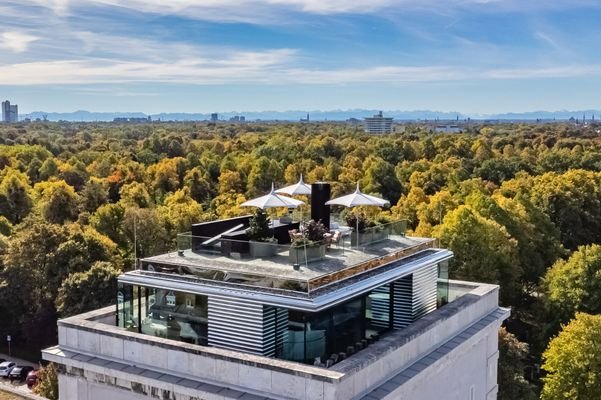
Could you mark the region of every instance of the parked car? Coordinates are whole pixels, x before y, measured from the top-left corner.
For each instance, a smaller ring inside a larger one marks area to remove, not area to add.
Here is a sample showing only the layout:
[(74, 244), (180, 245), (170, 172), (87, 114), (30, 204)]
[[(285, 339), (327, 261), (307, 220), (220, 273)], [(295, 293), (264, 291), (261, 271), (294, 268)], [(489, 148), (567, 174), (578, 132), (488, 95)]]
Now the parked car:
[(37, 383), (38, 381), (38, 374), (39, 370), (33, 370), (29, 372), (26, 379), (26, 383), (29, 389), (33, 388)]
[(26, 379), (28, 375), (33, 369), (33, 367), (28, 366), (24, 366), (18, 365), (13, 368), (9, 374), (9, 379), (11, 382), (15, 381), (22, 382)]
[(3, 361), (5, 362), (0, 363), (0, 377), (7, 379), (9, 375), (9, 374), (16, 365), (14, 362), (7, 361)]

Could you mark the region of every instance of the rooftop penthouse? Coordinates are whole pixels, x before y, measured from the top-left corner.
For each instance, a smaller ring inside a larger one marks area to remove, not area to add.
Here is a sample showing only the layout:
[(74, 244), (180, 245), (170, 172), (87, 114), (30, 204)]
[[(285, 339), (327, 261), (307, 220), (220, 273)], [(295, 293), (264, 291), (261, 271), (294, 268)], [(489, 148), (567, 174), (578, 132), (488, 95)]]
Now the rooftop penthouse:
[[(45, 351), (45, 358), (63, 365), (61, 379), (75, 391), (108, 384), (112, 399), (144, 398), (164, 391), (187, 398), (219, 399), (232, 398), (307, 399), (400, 398), (392, 395), (395, 376), (430, 354), (431, 360), (420, 367), (430, 375), (430, 366), (447, 359), (453, 348), (439, 350), (457, 337), (468, 342), (475, 337), (486, 338), (481, 357), (490, 376), (478, 386), (476, 399), (496, 395), (496, 330), (509, 311), (499, 308), (497, 286), (448, 282), (448, 262), (453, 252), (439, 248), (435, 239), (407, 237), (403, 220), (366, 228), (341, 224), (331, 217), (329, 207), (329, 185), (322, 183), (312, 185), (311, 218), (331, 228), (317, 243), (299, 239), (310, 226), (285, 217), (271, 222), (268, 243), (250, 240), (251, 215), (193, 225), (189, 233), (179, 235), (177, 250), (140, 260), (140, 268), (120, 275), (116, 306), (59, 322), (59, 346)], [(412, 377), (399, 378), (398, 383), (413, 379), (422, 373), (414, 368)], [(473, 292), (478, 293), (462, 303), (453, 301)], [(118, 397), (127, 391), (140, 397)]]

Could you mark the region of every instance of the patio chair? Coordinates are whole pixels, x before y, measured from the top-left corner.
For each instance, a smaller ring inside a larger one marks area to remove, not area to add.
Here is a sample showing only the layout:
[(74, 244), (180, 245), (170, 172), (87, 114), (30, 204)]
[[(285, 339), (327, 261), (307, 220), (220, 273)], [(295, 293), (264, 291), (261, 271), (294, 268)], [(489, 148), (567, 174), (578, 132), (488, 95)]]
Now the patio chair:
[(328, 250), (332, 246), (330, 245), (334, 244), (338, 247), (342, 236), (340, 232), (341, 231), (332, 231), (334, 232), (327, 233), (324, 235), (324, 239), (327, 245)]

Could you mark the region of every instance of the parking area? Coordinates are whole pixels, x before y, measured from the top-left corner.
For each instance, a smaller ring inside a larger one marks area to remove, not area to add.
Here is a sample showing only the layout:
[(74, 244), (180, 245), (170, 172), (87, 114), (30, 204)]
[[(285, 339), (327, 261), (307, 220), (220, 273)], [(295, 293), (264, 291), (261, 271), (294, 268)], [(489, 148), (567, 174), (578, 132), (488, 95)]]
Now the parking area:
[[(11, 383), (9, 379), (0, 378), (0, 390), (4, 390), (19, 394), (27, 395), (31, 396), (32, 392), (26, 385), (25, 381), (21, 382), (16, 382)], [(13, 362), (19, 366), (29, 366), (39, 370), (39, 365), (32, 363), (28, 361), (17, 358), (0, 353), (0, 359), (2, 359)]]

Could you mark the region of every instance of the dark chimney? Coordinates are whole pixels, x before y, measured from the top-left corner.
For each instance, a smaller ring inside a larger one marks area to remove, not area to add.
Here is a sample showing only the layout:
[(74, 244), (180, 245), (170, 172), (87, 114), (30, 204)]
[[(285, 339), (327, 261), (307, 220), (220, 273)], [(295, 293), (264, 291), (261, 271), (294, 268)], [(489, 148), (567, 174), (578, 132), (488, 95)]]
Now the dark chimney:
[(330, 199), (331, 188), (329, 183), (325, 182), (316, 182), (311, 185), (312, 192), (311, 195), (311, 218), (316, 221), (321, 221), (328, 231), (330, 228), (330, 206), (324, 204)]

